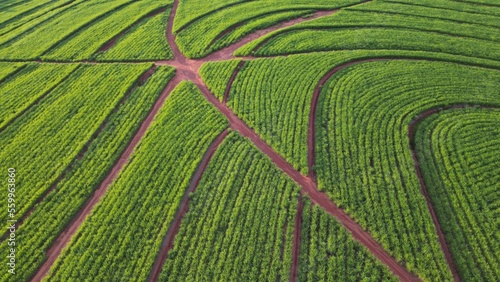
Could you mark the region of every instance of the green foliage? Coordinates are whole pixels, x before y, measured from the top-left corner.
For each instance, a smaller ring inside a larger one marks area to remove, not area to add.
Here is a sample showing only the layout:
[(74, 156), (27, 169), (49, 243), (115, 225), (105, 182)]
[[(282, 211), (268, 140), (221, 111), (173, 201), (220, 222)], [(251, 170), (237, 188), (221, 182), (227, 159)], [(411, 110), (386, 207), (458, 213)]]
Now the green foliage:
[(338, 222), (330, 215), (317, 206), (313, 206), (308, 198), (304, 198), (304, 207), (302, 217), (302, 223), (299, 266), (298, 275), (298, 281), (398, 281), (386, 267), (379, 261), (364, 247), (353, 239), (350, 233), (345, 230), (342, 225)]
[(214, 95), (221, 101), (223, 100), (224, 94), (230, 79), (241, 60), (230, 60), (226, 61), (220, 61), (210, 62), (204, 63), (201, 67), (199, 71), (200, 75), (207, 86)]
[(182, 222), (180, 230), (175, 238), (174, 249), (170, 251), (160, 277), (160, 281), (288, 281), (290, 273), (293, 230), (299, 187), (281, 171), (264, 155), (260, 152), (248, 141), (236, 133), (231, 133), (221, 145), (213, 157), (196, 191), (191, 197), (189, 204), (189, 210)]
[[(322, 76), (337, 65), (357, 59), (384, 57), (419, 58), (462, 62), (468, 64), (488, 65), (494, 67), (500, 66), (498, 62), (465, 57), (423, 52), (393, 51), (344, 51), (316, 54), (307, 54), (247, 61), (234, 82), (230, 92), (228, 106), (291, 164), (305, 174), (308, 170), (307, 165), (307, 140), (310, 104), (314, 88)], [(217, 83), (218, 78), (211, 79), (206, 76), (205, 80), (208, 85), (213, 85)], [(218, 67), (214, 63), (212, 67)]]
[[(333, 3), (330, 1), (316, 1), (308, 0), (296, 1), (275, 0), (271, 1), (245, 1), (234, 5), (230, 5), (223, 9), (200, 15), (202, 17), (187, 25), (184, 29), (179, 30), (177, 21), (174, 29), (177, 34), (176, 41), (181, 51), (189, 57), (194, 58), (204, 57), (212, 52), (223, 48), (237, 41), (247, 34), (255, 31), (278, 23), (285, 20), (299, 17), (310, 13), (315, 10), (322, 9), (333, 9), (348, 5), (354, 4), (360, 2), (357, 0), (338, 0)], [(195, 14), (206, 10), (200, 10), (199, 6), (192, 5), (186, 8), (179, 7), (179, 17), (188, 11)], [(214, 45), (211, 44), (222, 36)], [(235, 28), (236, 30), (225, 34)]]
[[(451, 7), (449, 0), (447, 3), (448, 9), (441, 9), (417, 5), (411, 5), (410, 3), (398, 2), (393, 3), (380, 1), (371, 1), (364, 4), (347, 8), (347, 10), (367, 11), (372, 12), (392, 14), (416, 16), (432, 19), (438, 19), (447, 20), (452, 22), (465, 23), (479, 24), (487, 26), (500, 27), (500, 23), (497, 16), (473, 13), (457, 10), (450, 10), (449, 7)], [(422, 1), (414, 1), (416, 4)]]
[(167, 9), (163, 14), (160, 14), (145, 20), (136, 26), (116, 42), (116, 45), (105, 52), (97, 54), (96, 59), (102, 61), (116, 61), (125, 60), (129, 61), (134, 60), (164, 60), (173, 58), (173, 55), (165, 36), (165, 30), (171, 9)]
[(342, 70), (332, 77), (322, 90), (318, 106), (316, 131), (316, 168), (319, 188), (327, 193), (337, 204), (343, 208), (391, 254), (424, 280), (450, 280), (451, 276), (438, 243), (437, 236), (424, 199), (421, 193), (409, 146), (408, 127), (412, 119), (425, 110), (444, 105), (462, 103), (477, 104), (500, 104), (498, 93), (500, 78), (499, 71), (439, 62), (402, 61), (371, 62), (355, 65)]
[(15, 74), (25, 66), (25, 64), (21, 63), (10, 63), (0, 62), (0, 83), (2, 83), (7, 79)]
[[(121, 31), (130, 27), (136, 22), (145, 18), (146, 15), (166, 5), (165, 1), (147, 0), (143, 0), (134, 2), (114, 12), (102, 19), (97, 21), (87, 28), (81, 31), (64, 41), (59, 42), (58, 46), (45, 53), (41, 58), (45, 60), (79, 60), (86, 59), (92, 56), (102, 45), (110, 40)], [(159, 24), (160, 30), (165, 30), (160, 21)], [(160, 32), (161, 36), (165, 41), (165, 35)], [(166, 47), (164, 45), (159, 47)]]
[(2, 129), (17, 116), (32, 105), (37, 100), (47, 94), (64, 80), (77, 68), (77, 64), (60, 65), (48, 64), (41, 65), (37, 64), (29, 64), (16, 75), (0, 85), (0, 129)]
[(118, 277), (138, 281), (146, 281), (163, 238), (173, 218), (179, 203), (199, 162), (211, 143), (229, 124), (224, 117), (204, 99), (199, 91), (192, 83), (182, 82), (169, 96), (128, 163), (115, 182), (108, 189), (106, 194), (77, 232), (68, 247), (63, 251), (48, 277), (50, 281), (58, 281), (81, 280), (87, 277), (100, 281), (111, 281)]
[(429, 7), (448, 10), (465, 12), (482, 15), (489, 15), (500, 16), (500, 10), (493, 7), (486, 6), (482, 5), (474, 5), (472, 0), (458, 0), (454, 1), (444, 0), (382, 0), (385, 2), (390, 2), (410, 4), (412, 5), (424, 7)]
[[(16, 183), (23, 188), (16, 191), (16, 215), (22, 216), (32, 207), (36, 200), (40, 198), (64, 172), (73, 159), (82, 151), (85, 144), (98, 130), (105, 120), (119, 104), (121, 99), (133, 85), (138, 78), (150, 65), (146, 64), (126, 65), (107, 64), (109, 65), (82, 65), (63, 82), (52, 91), (39, 103), (31, 107), (4, 130), (0, 133), (0, 143), (2, 147), (0, 154), (0, 168), (5, 169), (13, 166), (17, 171)], [(0, 219), (5, 222), (7, 214), (2, 212)], [(39, 91), (47, 91), (42, 86)], [(58, 76), (55, 72), (54, 78)]]
[(80, 29), (84, 28), (101, 17), (104, 17), (126, 6), (133, 1), (129, 0), (118, 0), (108, 1), (100, 0), (98, 1), (86, 1), (62, 12), (57, 14), (53, 17), (20, 34), (16, 37), (0, 46), (0, 58), (7, 59), (35, 59), (42, 55), (57, 44), (76, 33)]
[(461, 278), (465, 281), (495, 281), (500, 275), (500, 248), (498, 244), (500, 240), (500, 177), (500, 129), (498, 125), (500, 121), (500, 110), (470, 109), (451, 110), (430, 116), (421, 122), (417, 129), (415, 140), (419, 161), (427, 188), (449, 247)]
[[(41, 265), (45, 259), (45, 252), (51, 245), (60, 233), (76, 214), (106, 176), (116, 161), (120, 156), (159, 96), (167, 83), (174, 76), (174, 70), (169, 67), (157, 67), (155, 72), (149, 79), (145, 85), (135, 88), (121, 106), (109, 116), (108, 122), (95, 139), (90, 144), (86, 153), (79, 159), (74, 159), (65, 176), (53, 191), (40, 203), (36, 207), (27, 219), (19, 228), (16, 233), (17, 250), (20, 254), (17, 258), (17, 272), (16, 277), (20, 280), (27, 280)], [(0, 252), (8, 253), (7, 240), (0, 244)], [(11, 278), (11, 274), (4, 272), (0, 280), (7, 280)], [(5, 258), (1, 261), (7, 263)]]

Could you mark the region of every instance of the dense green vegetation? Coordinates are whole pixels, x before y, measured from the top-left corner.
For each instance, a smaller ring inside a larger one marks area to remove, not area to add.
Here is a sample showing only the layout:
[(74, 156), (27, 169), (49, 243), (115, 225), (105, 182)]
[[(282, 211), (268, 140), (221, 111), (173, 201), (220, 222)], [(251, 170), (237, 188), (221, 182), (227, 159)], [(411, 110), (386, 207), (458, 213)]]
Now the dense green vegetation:
[(451, 110), (430, 116), (420, 123), (415, 138), (416, 147), (425, 182), (434, 207), (461, 277), (465, 281), (495, 281), (500, 275), (500, 248), (498, 244), (500, 240), (500, 161), (498, 157), (500, 153), (500, 110), (472, 109)]
[(0, 45), (0, 58), (7, 59), (35, 59), (42, 55), (61, 41), (75, 34), (78, 30), (83, 28), (98, 19), (124, 8), (132, 1), (130, 0), (115, 0), (111, 1), (98, 0), (94, 1), (86, 1), (82, 3), (55, 15), (46, 21), (36, 25), (31, 29), (18, 34), (15, 30), (11, 34), (17, 36)]
[[(228, 106), (249, 125), (269, 144), (292, 164), (303, 173), (307, 173), (307, 139), (310, 105), (314, 88), (322, 76), (335, 66), (349, 61), (377, 57), (426, 58), (438, 60), (454, 61), (488, 66), (499, 67), (499, 62), (465, 57), (422, 52), (388, 51), (342, 51), (328, 53), (299, 55), (247, 61), (237, 76), (230, 91)], [(223, 86), (216, 88), (215, 85), (221, 85), (221, 79), (215, 75), (204, 75), (204, 81), (214, 89), (219, 89), (214, 93), (222, 93)], [(221, 77), (230, 76), (224, 63), (206, 63), (203, 67), (213, 69), (210, 73), (227, 73)]]
[[(109, 65), (82, 65), (52, 91), (39, 103), (32, 106), (22, 115), (0, 133), (0, 142), (2, 146), (0, 153), (0, 168), (14, 167), (18, 172), (16, 182), (24, 189), (19, 189), (16, 194), (16, 214), (21, 217), (32, 207), (35, 201), (41, 197), (63, 173), (71, 162), (83, 149), (85, 144), (99, 129), (105, 120), (119, 104), (122, 99), (138, 78), (150, 65), (149, 64), (121, 65), (107, 64)], [(5, 222), (7, 214), (2, 212), (0, 218)], [(39, 91), (46, 91), (43, 83)], [(57, 78), (57, 73), (53, 72), (53, 78)], [(4, 93), (0, 96), (5, 96), (9, 94)], [(62, 70), (69, 72), (67, 68)]]
[(52, 90), (64, 80), (77, 68), (78, 64), (59, 65), (47, 64), (41, 65), (31, 64), (22, 69), (18, 74), (11, 78), (0, 84), (0, 130), (2, 129), (17, 116), (32, 105), (36, 101), (41, 98)]
[(228, 61), (212, 62), (203, 64), (200, 69), (199, 72), (205, 83), (212, 93), (221, 101), (222, 101), (228, 84), (231, 77), (235, 71), (238, 65), (242, 61), (238, 60), (230, 60)]
[(115, 182), (109, 188), (107, 193), (81, 227), (68, 247), (63, 252), (49, 274), (49, 281), (60, 281), (79, 280), (89, 277), (101, 281), (111, 281), (119, 277), (137, 281), (146, 281), (163, 238), (177, 209), (179, 203), (199, 162), (210, 144), (228, 125), (223, 116), (205, 100), (193, 83), (182, 82), (170, 95), (128, 163)]
[(11, 76), (13, 75), (20, 70), (25, 66), (23, 63), (8, 63), (0, 62), (0, 83), (1, 83)]
[(170, 251), (162, 272), (160, 281), (288, 281), (290, 273), (292, 242), (298, 195), (298, 186), (282, 172), (247, 140), (232, 132), (221, 145), (213, 157), (196, 191), (190, 198), (189, 210), (182, 222), (180, 230), (176, 237), (174, 248)]
[(165, 30), (171, 9), (167, 9), (165, 12), (144, 20), (139, 24), (134, 27), (122, 37), (117, 40), (116, 45), (105, 52), (99, 53), (96, 57), (97, 60), (108, 61), (136, 60), (162, 60), (171, 59), (173, 55), (169, 45), (165, 37)]
[[(109, 116), (108, 121), (96, 138), (90, 143), (86, 152), (80, 159), (74, 159), (68, 169), (65, 177), (58, 183), (57, 188), (48, 195), (33, 211), (17, 231), (16, 238), (18, 245), (18, 272), (15, 277), (21, 280), (27, 280), (43, 262), (45, 258), (45, 252), (51, 245), (60, 233), (80, 209), (83, 204), (90, 196), (106, 176), (129, 142), (165, 86), (175, 72), (171, 67), (157, 67), (156, 71), (149, 79), (145, 85), (135, 88), (121, 106)], [(0, 244), (0, 252), (8, 253), (7, 240)], [(10, 274), (4, 271), (0, 280), (6, 280), (10, 279)], [(1, 261), (6, 264), (6, 257)]]
[(298, 277), (298, 281), (397, 281), (397, 279), (367, 250), (352, 238), (350, 234), (330, 215), (317, 206), (313, 206), (308, 198), (304, 198), (304, 205), (302, 217), (302, 223)]
[[(315, 1), (311, 0), (273, 0), (271, 1), (245, 1), (238, 3), (229, 3), (224, 0), (225, 8), (213, 11), (208, 13), (198, 5), (180, 5), (178, 15), (175, 21), (174, 31), (177, 35), (176, 42), (179, 46), (180, 50), (189, 57), (196, 58), (204, 57), (213, 51), (218, 50), (237, 41), (247, 34), (254, 31), (270, 26), (287, 19), (290, 19), (309, 14), (315, 10), (333, 9), (358, 3), (358, 0)], [(196, 17), (195, 15), (200, 14), (200, 12), (204, 13)], [(210, 10), (212, 7), (206, 7)], [(231, 29), (237, 29), (232, 32)]]
[[(41, 58), (45, 60), (80, 60), (89, 58), (105, 43), (112, 39), (119, 32), (128, 28), (133, 24), (142, 19), (148, 14), (166, 5), (165, 1), (147, 0), (143, 0), (134, 2), (120, 9), (101, 20), (94, 23), (89, 27), (74, 35), (68, 39), (59, 43), (56, 47), (45, 53)], [(159, 38), (165, 40), (164, 32)], [(162, 28), (162, 23), (158, 22), (159, 28)]]
[[(446, 20), (459, 23), (468, 23), (484, 25), (485, 26), (500, 27), (500, 23), (497, 16), (472, 13), (464, 11), (460, 11), (445, 9), (438, 9), (430, 7), (407, 4), (409, 3), (397, 2), (393, 3), (381, 1), (372, 1), (364, 4), (347, 8), (349, 10), (365, 11), (390, 14), (417, 16), (424, 18)], [(444, 23), (441, 27), (442, 28), (446, 27)], [(414, 1), (416, 4), (422, 1)]]
[(436, 233), (420, 189), (409, 147), (408, 127), (412, 119), (425, 110), (430, 108), (459, 103), (500, 104), (498, 93), (500, 78), (498, 71), (439, 62), (418, 62), (402, 60), (364, 63), (346, 68), (334, 75), (324, 87), (320, 97), (317, 114), (316, 155), (316, 168), (319, 188), (327, 193), (338, 204), (350, 214), (397, 259), (404, 262), (407, 268), (427, 280), (438, 280), (451, 279), (437, 239)]

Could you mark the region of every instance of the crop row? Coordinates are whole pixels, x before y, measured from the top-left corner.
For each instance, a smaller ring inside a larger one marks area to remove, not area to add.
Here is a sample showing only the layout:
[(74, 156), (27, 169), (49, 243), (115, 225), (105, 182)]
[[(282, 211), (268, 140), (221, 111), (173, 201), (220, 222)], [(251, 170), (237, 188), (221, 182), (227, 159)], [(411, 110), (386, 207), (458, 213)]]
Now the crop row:
[(437, 240), (437, 236), (424, 198), (421, 193), (409, 146), (408, 127), (412, 119), (427, 109), (456, 103), (498, 103), (498, 84), (500, 77), (497, 71), (470, 67), (449, 63), (423, 61), (419, 62), (401, 60), (363, 63), (343, 69), (332, 77), (322, 90), (318, 106), (316, 132), (316, 170), (319, 189), (325, 192), (367, 230), (392, 255), (425, 280), (441, 280), (450, 279), (450, 274)]
[[(372, 27), (385, 28), (399, 28), (408, 29), (453, 36), (457, 36), (465, 38), (473, 38), (496, 42), (500, 41), (500, 36), (498, 31), (498, 27), (491, 27), (468, 23), (457, 22), (446, 20), (423, 17), (419, 16), (392, 14), (373, 12), (349, 10), (343, 10), (328, 16), (323, 17), (310, 21), (295, 25), (287, 30), (298, 29), (352, 29)], [(412, 9), (406, 12), (411, 13)]]
[(29, 1), (21, 0), (16, 3), (13, 1), (3, 1), (0, 5), (0, 32), (4, 32), (6, 29), (14, 27), (20, 24), (18, 19), (22, 18), (31, 19), (59, 6), (66, 3), (70, 2), (70, 0), (63, 0), (53, 1), (47, 0), (33, 1)]
[(438, 0), (382, 0), (385, 2), (390, 2), (401, 3), (419, 6), (424, 7), (430, 7), (438, 9), (448, 10), (455, 11), (461, 11), (481, 15), (489, 15), (500, 16), (500, 11), (492, 7), (485, 6), (481, 5), (475, 5), (469, 1), (460, 1)]
[(142, 60), (163, 60), (173, 58), (173, 55), (165, 36), (165, 30), (171, 9), (167, 9), (166, 11), (143, 21), (128, 32), (121, 38), (117, 40), (116, 45), (105, 52), (95, 55), (96, 59), (101, 61)]
[[(309, 14), (318, 9), (334, 9), (343, 6), (359, 2), (356, 0), (341, 0), (334, 3), (329, 3), (325, 1), (299, 1), (299, 3), (291, 3), (288, 1), (252, 1), (229, 7), (212, 13), (199, 19), (179, 32), (175, 30), (177, 35), (176, 42), (183, 53), (192, 58), (199, 58), (207, 55), (211, 52), (220, 49), (233, 43), (250, 33), (256, 30), (270, 26), (285, 20)], [(185, 11), (179, 9), (179, 17), (181, 17)], [(200, 10), (197, 6), (191, 5), (191, 9)], [(216, 45), (211, 45), (217, 38)]]
[(100, 202), (81, 226), (68, 246), (61, 254), (49, 275), (49, 280), (60, 281), (81, 280), (88, 276), (99, 281), (110, 281), (120, 277), (135, 281), (146, 281), (163, 238), (167, 231), (191, 178), (209, 145), (229, 125), (224, 117), (204, 99), (199, 91), (192, 83), (182, 82), (170, 95), (126, 165)]
[(37, 100), (47, 94), (64, 80), (79, 66), (75, 64), (62, 65), (44, 64), (29, 64), (16, 75), (0, 85), (0, 130), (4, 127), (17, 116), (32, 105)]
[(494, 110), (470, 109), (466, 110), (450, 110), (427, 118), (419, 125), (415, 140), (419, 161), (427, 188), (451, 251), (461, 277), (465, 281), (493, 281), (500, 276), (500, 250), (498, 243), (500, 236), (500, 195), (499, 191), (500, 175), (500, 162), (498, 157), (500, 153), (500, 131), (498, 125), (500, 121), (500, 111)]
[(80, 29), (85, 27), (94, 21), (104, 17), (125, 7), (130, 4), (131, 0), (121, 0), (100, 2), (95, 0), (80, 3), (65, 11), (57, 14), (45, 21), (19, 34), (15, 29), (11, 34), (17, 36), (1, 45), (0, 46), (0, 58), (7, 59), (36, 59), (61, 41), (71, 36)]
[(239, 60), (230, 60), (226, 61), (222, 61), (206, 63), (202, 65), (199, 71), (200, 75), (207, 86), (214, 95), (221, 101), (222, 101), (228, 84), (232, 75), (235, 72), (238, 65), (241, 61)]
[(282, 172), (265, 156), (261, 153), (247, 140), (233, 131), (224, 141), (212, 159), (196, 191), (191, 197), (189, 210), (176, 237), (174, 248), (169, 254), (161, 275), (161, 281), (277, 281), (288, 281), (290, 273), (292, 241), (298, 194), (298, 186)]
[[(14, 167), (17, 171), (16, 181), (22, 188), (16, 194), (17, 209), (16, 214), (21, 217), (52, 185), (63, 173), (72, 160), (82, 151), (85, 144), (97, 131), (106, 118), (117, 105), (138, 78), (149, 66), (148, 64), (126, 65), (82, 65), (52, 91), (41, 101), (30, 108), (0, 133), (0, 143), (2, 147), (0, 154), (0, 168)], [(64, 67), (62, 72), (68, 72), (72, 67)], [(0, 218), (5, 219), (7, 214), (2, 214)], [(0, 96), (13, 95), (9, 93), (5, 93)], [(37, 80), (33, 75), (32, 79)]]
[(313, 206), (308, 198), (305, 198), (302, 219), (301, 240), (300, 245), (299, 274), (298, 281), (397, 281), (390, 271), (384, 266), (366, 249), (352, 238), (352, 236), (330, 215), (317, 206)]
[(84, 2), (86, 0), (82, 0), (72, 1), (70, 0), (58, 7), (55, 7), (52, 9), (45, 10), (45, 9), (40, 10), (39, 13), (32, 13), (26, 14), (22, 13), (16, 16), (8, 22), (3, 23), (0, 27), (0, 45), (5, 43), (13, 40), (17, 37), (27, 32), (35, 29), (39, 26), (51, 20), (52, 18), (62, 14), (66, 11), (73, 9)]
[(22, 63), (12, 63), (0, 62), (0, 85), (6, 80), (24, 68), (25, 65)]
[[(69, 38), (58, 43), (57, 47), (51, 49), (43, 54), (42, 59), (47, 60), (80, 60), (89, 58), (105, 43), (112, 39), (119, 32), (128, 28), (151, 12), (157, 10), (166, 5), (162, 1), (148, 0), (134, 2), (114, 12), (102, 19), (93, 22), (92, 25), (73, 35)], [(155, 35), (160, 35), (159, 39), (165, 39), (164, 34), (155, 33)], [(164, 31), (164, 26), (162, 29), (162, 22), (159, 22), (159, 29)]]
[[(50, 193), (46, 197), (33, 211), (16, 232), (17, 249), (21, 255), (17, 257), (17, 272), (16, 277), (20, 280), (27, 280), (45, 260), (45, 253), (60, 233), (76, 214), (84, 203), (99, 185), (123, 151), (139, 127), (141, 122), (146, 116), (167, 82), (173, 77), (174, 71), (171, 67), (157, 67), (155, 72), (143, 86), (136, 88), (118, 109), (110, 115), (107, 124), (92, 143), (88, 146), (88, 150), (81, 158), (73, 162), (64, 179), (59, 182), (56, 189)], [(0, 251), (8, 253), (7, 241), (0, 243)], [(5, 271), (0, 279), (4, 281), (12, 277)], [(1, 261), (7, 263), (5, 258)]]
[[(417, 16), (465, 23), (478, 24), (486, 26), (500, 27), (500, 24), (497, 16), (471, 13), (463, 11), (444, 9), (413, 5), (407, 3), (395, 2), (395, 3), (380, 1), (371, 1), (361, 5), (347, 8), (347, 10), (367, 11), (372, 12), (397, 14), (402, 15)], [(448, 0), (448, 6), (451, 4)]]

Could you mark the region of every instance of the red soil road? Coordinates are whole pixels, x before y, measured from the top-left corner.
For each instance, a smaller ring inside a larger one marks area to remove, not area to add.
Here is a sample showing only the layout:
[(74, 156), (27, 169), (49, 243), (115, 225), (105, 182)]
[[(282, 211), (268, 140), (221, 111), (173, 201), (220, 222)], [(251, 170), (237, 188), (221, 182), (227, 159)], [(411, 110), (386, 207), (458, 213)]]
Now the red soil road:
[[(414, 146), (414, 135), (417, 127), (422, 121), (431, 116), (445, 110), (458, 109), (463, 109), (469, 107), (467, 104), (459, 104), (457, 105), (451, 105), (440, 108), (434, 108), (425, 111), (412, 120), (408, 128), (408, 136), (409, 144), (415, 169), (421, 188), (421, 192), (425, 198), (427, 205), (429, 211), (436, 229), (441, 248), (444, 254), (455, 281), (461, 281), (450, 251), (446, 242), (445, 237), (430, 198), (427, 187), (424, 180), (421, 168), (416, 150)], [(497, 107), (483, 106), (481, 108), (495, 108)]]
[(298, 199), (297, 214), (296, 212), (294, 231), (293, 243), (292, 256), (292, 263), (290, 277), (290, 281), (298, 281), (298, 268), (299, 264), (300, 246), (302, 220), (303, 206), (302, 194), (300, 194)]
[(47, 252), (47, 259), (34, 276), (31, 281), (41, 281), (46, 275), (61, 252), (67, 245), (87, 216), (104, 195), (111, 184), (128, 161), (132, 153), (137, 146), (147, 130), (150, 126), (154, 118), (159, 110), (163, 105), (166, 99), (171, 92), (181, 81), (178, 76), (177, 76), (170, 80), (166, 87), (163, 91), (146, 118), (143, 122), (124, 152), (99, 187), (83, 206), (82, 208), (55, 241)]
[(213, 141), (204, 155), (194, 174), (191, 179), (189, 187), (185, 192), (174, 218), (163, 240), (158, 254), (151, 271), (148, 281), (158, 281), (159, 275), (161, 271), (162, 267), (166, 260), (168, 253), (174, 246), (174, 239), (180, 228), (182, 219), (188, 210), (189, 200), (189, 194), (194, 192), (199, 184), (203, 174), (207, 167), (213, 155), (225, 138), (229, 133), (229, 130), (226, 129)]

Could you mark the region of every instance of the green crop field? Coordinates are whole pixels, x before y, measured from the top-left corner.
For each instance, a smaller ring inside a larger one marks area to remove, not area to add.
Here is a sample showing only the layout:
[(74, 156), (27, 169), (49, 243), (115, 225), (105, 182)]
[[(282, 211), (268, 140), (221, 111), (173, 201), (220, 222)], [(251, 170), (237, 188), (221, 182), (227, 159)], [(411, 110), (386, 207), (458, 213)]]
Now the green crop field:
[(0, 281), (417, 281), (498, 281), (500, 276), (500, 2), (494, 0), (6, 0), (0, 2), (0, 168), (4, 188), (0, 203), (0, 257)]

